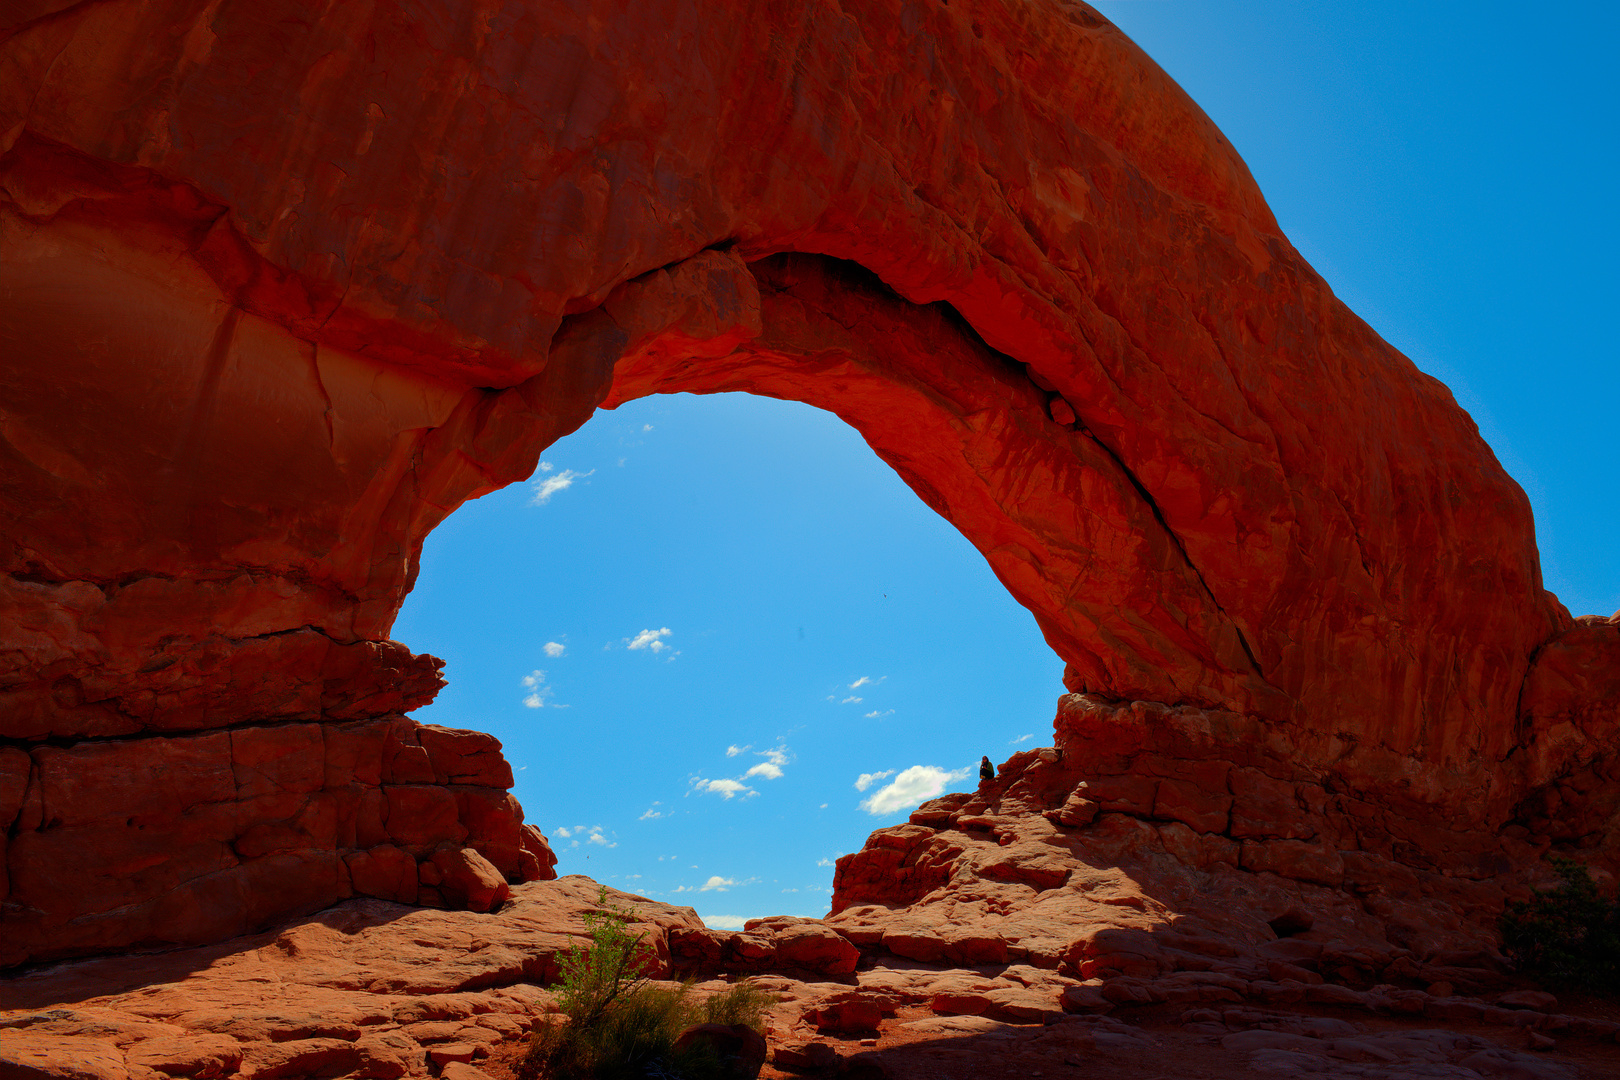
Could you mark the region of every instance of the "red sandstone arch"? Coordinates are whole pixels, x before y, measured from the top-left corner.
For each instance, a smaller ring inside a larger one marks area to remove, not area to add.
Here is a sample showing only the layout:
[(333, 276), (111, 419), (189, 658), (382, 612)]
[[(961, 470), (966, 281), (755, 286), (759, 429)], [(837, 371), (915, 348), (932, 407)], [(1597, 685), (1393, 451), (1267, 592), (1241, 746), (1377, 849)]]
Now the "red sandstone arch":
[[(1121, 34), (1082, 3), (654, 0), (617, 5), (379, 0), (322, 9), (277, 0), (33, 2), (0, 22), (0, 500), (8, 522), (1, 559), (0, 818), (11, 823), (9, 920), (39, 941), (12, 958), (164, 936), (164, 899), (212, 874), (251, 898), (240, 834), (211, 826), (208, 859), (155, 875), (140, 894), (158, 928), (118, 935), (111, 901), (49, 907), (37, 869), (86, 752), (189, 732), (390, 717), (426, 700), (437, 686), (433, 665), (385, 641), (425, 534), (461, 502), (528, 475), (541, 449), (603, 406), (655, 391), (749, 389), (834, 410), (977, 546), (1068, 663), (1072, 689), (1246, 712), (1296, 747), (1302, 766), (1459, 827), (1494, 827), (1534, 785), (1593, 759), (1602, 726), (1575, 676), (1572, 702), (1521, 725), (1519, 696), (1535, 652), (1571, 623), (1541, 582), (1528, 504), (1450, 397), (1346, 310), (1280, 233), (1241, 160), (1194, 104)], [(283, 824), (344, 785), (345, 760), (325, 734), (328, 785), (263, 810)], [(276, 903), (232, 900), (219, 926), (250, 924)], [(333, 796), (339, 843), (363, 795)], [(358, 871), (333, 864), (322, 895), (343, 895)], [(264, 851), (303, 851), (301, 825)]]

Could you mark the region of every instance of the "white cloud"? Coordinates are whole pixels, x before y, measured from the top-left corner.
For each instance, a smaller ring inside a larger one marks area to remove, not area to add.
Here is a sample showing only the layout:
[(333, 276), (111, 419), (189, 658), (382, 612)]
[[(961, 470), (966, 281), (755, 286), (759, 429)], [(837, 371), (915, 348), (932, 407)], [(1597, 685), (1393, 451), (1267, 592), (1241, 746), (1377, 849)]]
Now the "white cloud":
[(647, 649), (656, 654), (668, 647), (661, 639), (672, 634), (671, 628), (665, 627), (658, 630), (644, 629), (631, 639), (624, 639), (628, 649), (633, 650)]
[(543, 651), (548, 658), (555, 658), (561, 656), (565, 652), (566, 646), (557, 642), (547, 642), (543, 647)]
[(816, 866), (821, 867), (832, 867), (836, 865), (833, 861), (826, 858), (823, 858), (817, 861)]
[(881, 772), (860, 774), (854, 784), (857, 791), (865, 791), (874, 783), (895, 774), (895, 770), (891, 769)]
[(658, 819), (666, 815), (655, 808), (662, 804), (655, 802), (644, 814), (640, 816), (639, 820), (647, 820)]
[(861, 703), (864, 699), (861, 697), (852, 695), (843, 699), (839, 704)]
[(917, 765), (904, 770), (890, 783), (877, 791), (860, 804), (860, 808), (874, 816), (885, 816), (943, 794), (947, 784), (964, 779), (970, 774), (968, 769), (949, 771), (930, 765)]
[(653, 425), (649, 424), (644, 424), (641, 430), (644, 432), (649, 432), (654, 429)]
[(1033, 733), (1029, 733), (1010, 740), (1010, 744), (1015, 745), (1029, 740), (1034, 737)]
[(738, 746), (734, 744), (729, 746), (726, 751), (726, 757), (733, 757), (737, 756), (751, 748), (751, 744), (743, 746)]
[[(533, 495), (529, 504), (538, 506), (547, 504), (553, 495), (572, 486), (575, 480), (582, 479), (594, 474), (594, 470), (580, 474), (572, 470), (565, 470), (545, 477), (533, 484)], [(550, 472), (552, 468), (548, 463), (542, 463), (541, 471)]]
[(748, 917), (728, 915), (699, 916), (708, 928), (723, 930), (742, 930), (748, 920)]
[(693, 784), (695, 790), (720, 794), (726, 801), (740, 794), (750, 795), (757, 794), (754, 790), (737, 780), (729, 779), (719, 779), (711, 780), (699, 778)]
[(850, 690), (855, 690), (872, 682), (871, 678), (867, 676), (862, 676), (848, 686)]
[(787, 748), (783, 745), (771, 750), (760, 752), (756, 755), (767, 759), (746, 771), (742, 779), (746, 779), (756, 776), (762, 776), (770, 780), (779, 779), (783, 774), (783, 768), (788, 761)]
[(544, 671), (537, 669), (521, 679), (522, 686), (531, 692), (523, 698), (523, 703), (526, 707), (538, 709), (546, 705), (548, 700), (554, 693), (553, 689), (544, 685), (546, 676)]
[(701, 887), (700, 891), (724, 891), (739, 884), (734, 880), (725, 878), (716, 875), (710, 877), (705, 884)]
[(554, 465), (552, 463), (541, 461), (537, 469), (541, 472), (549, 472), (554, 469)]
[(876, 719), (888, 716), (894, 713), (894, 709), (886, 710), (875, 710), (864, 715), (864, 718), (871, 719)]
[(677, 887), (671, 891), (675, 894), (685, 893), (686, 892), (697, 891), (696, 887), (683, 885)]
[(567, 827), (557, 827), (554, 831), (554, 836), (565, 839), (569, 838), (572, 835), (570, 831)]

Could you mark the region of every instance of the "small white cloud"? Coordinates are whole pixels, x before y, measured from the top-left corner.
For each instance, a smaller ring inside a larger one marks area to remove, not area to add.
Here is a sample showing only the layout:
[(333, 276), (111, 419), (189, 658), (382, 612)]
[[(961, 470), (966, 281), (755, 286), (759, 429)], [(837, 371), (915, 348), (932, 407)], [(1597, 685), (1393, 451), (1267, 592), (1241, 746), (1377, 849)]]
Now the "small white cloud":
[(655, 808), (659, 805), (656, 801), (639, 819), (644, 821), (658, 819), (666, 815)]
[(947, 784), (964, 779), (970, 774), (967, 768), (951, 771), (930, 765), (917, 765), (904, 770), (889, 784), (880, 789), (861, 803), (859, 807), (874, 816), (885, 816), (943, 794)]
[(1015, 745), (1029, 740), (1034, 737), (1033, 733), (1029, 733), (1018, 737), (1014, 739), (1010, 740), (1010, 744)]
[(705, 884), (701, 887), (700, 891), (725, 891), (737, 885), (736, 880), (724, 878), (717, 875), (710, 877)]
[(758, 752), (758, 756), (763, 756), (767, 760), (755, 765), (745, 772), (743, 779), (747, 779), (755, 776), (762, 776), (770, 780), (779, 779), (783, 774), (783, 767), (788, 763), (788, 755), (786, 745), (770, 750)]
[(668, 647), (661, 639), (672, 634), (671, 628), (664, 627), (658, 630), (645, 629), (630, 639), (624, 639), (628, 649), (633, 650), (647, 649), (656, 654)]
[(816, 866), (821, 867), (832, 867), (836, 864), (833, 861), (826, 858), (823, 858), (817, 861)]
[(682, 885), (675, 888), (672, 892), (675, 894), (685, 893), (686, 892), (697, 891), (696, 887)]
[[(595, 470), (584, 473), (578, 473), (572, 470), (566, 470), (544, 477), (533, 485), (533, 494), (529, 505), (542, 506), (547, 504), (552, 496), (572, 486), (575, 481), (593, 475)], [(541, 470), (549, 472), (551, 467), (547, 464), (542, 462)]]
[(694, 790), (719, 794), (725, 799), (729, 800), (738, 795), (749, 795), (756, 794), (754, 790), (737, 780), (729, 779), (719, 779), (711, 780), (699, 778), (693, 784)]
[(653, 425), (649, 424), (644, 424), (641, 430), (644, 432), (649, 432), (654, 429)]
[(565, 839), (569, 838), (572, 835), (570, 830), (566, 827), (557, 827), (554, 831), (554, 836)]
[(551, 463), (542, 461), (538, 467), (539, 471), (544, 472), (549, 472), (554, 469), (554, 465)]
[(543, 647), (543, 651), (548, 658), (555, 658), (561, 656), (566, 651), (566, 646), (560, 643), (554, 642), (547, 642)]
[(871, 677), (866, 676), (862, 676), (848, 686), (850, 690), (856, 690), (863, 686), (872, 683)]
[(829, 804), (825, 803), (819, 805), (819, 809), (827, 809)]
[(881, 772), (860, 774), (854, 784), (855, 790), (864, 792), (875, 782), (885, 779), (894, 774), (895, 770), (891, 769)]
[(616, 844), (611, 844), (602, 832), (593, 832), (588, 839), (589, 843), (605, 846), (616, 846)]
[(861, 697), (852, 695), (843, 699), (839, 704), (861, 703), (864, 699)]
[(871, 719), (876, 719), (885, 717), (894, 713), (894, 709), (886, 710), (875, 710), (864, 715), (864, 718)]
[(523, 677), (521, 681), (522, 686), (531, 692), (523, 698), (523, 703), (526, 707), (538, 709), (543, 707), (554, 692), (552, 688), (544, 685), (546, 676), (544, 671), (536, 669), (528, 675)]
[(748, 920), (747, 917), (730, 915), (699, 916), (708, 928), (723, 930), (742, 930)]
[(727, 747), (726, 754), (727, 757), (735, 757), (751, 748), (751, 744), (743, 746), (733, 744)]

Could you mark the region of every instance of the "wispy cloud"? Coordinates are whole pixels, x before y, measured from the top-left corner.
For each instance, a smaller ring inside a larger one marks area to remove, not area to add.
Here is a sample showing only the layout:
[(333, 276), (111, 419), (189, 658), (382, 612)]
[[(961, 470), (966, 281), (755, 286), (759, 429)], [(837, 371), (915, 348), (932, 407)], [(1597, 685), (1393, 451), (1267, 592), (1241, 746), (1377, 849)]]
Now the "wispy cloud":
[(552, 641), (547, 643), (542, 647), (545, 655), (550, 658), (556, 658), (562, 656), (566, 650), (566, 646), (560, 643)]
[(967, 778), (969, 769), (947, 770), (931, 765), (916, 765), (901, 771), (892, 782), (878, 790), (860, 804), (860, 808), (874, 816), (885, 816), (943, 794), (947, 784)]
[(737, 780), (729, 779), (710, 779), (698, 778), (692, 783), (695, 791), (720, 794), (724, 799), (729, 800), (738, 795), (750, 796), (758, 793), (751, 788)]
[(748, 750), (751, 749), (751, 744), (740, 746), (734, 744), (727, 747), (726, 754), (727, 757), (735, 757)]
[(700, 891), (726, 891), (730, 888), (735, 887), (738, 883), (734, 880), (721, 877), (717, 875), (709, 878), (705, 884), (701, 886)]
[(742, 930), (748, 920), (748, 917), (731, 915), (699, 915), (701, 919), (708, 928), (722, 930)]
[(839, 704), (861, 703), (864, 699), (861, 697), (852, 695), (843, 699)]
[(836, 865), (833, 861), (826, 858), (823, 858), (817, 861), (816, 866), (821, 867), (832, 867)]
[(553, 837), (570, 840), (569, 847), (578, 848), (582, 839), (591, 844), (612, 848), (617, 846), (617, 841), (612, 841), (605, 835), (603, 827), (599, 825), (593, 826), (576, 825), (571, 828), (560, 826), (553, 830)]
[(759, 775), (771, 780), (778, 779), (783, 775), (784, 766), (788, 763), (788, 755), (787, 748), (783, 745), (771, 750), (758, 752), (758, 756), (766, 758), (766, 760), (753, 766), (745, 772), (742, 778), (745, 780)]
[(893, 775), (896, 771), (892, 769), (880, 772), (860, 774), (854, 784), (855, 790), (864, 792), (874, 783)]
[(1033, 733), (1029, 733), (1010, 740), (1010, 744), (1015, 745), (1029, 740), (1034, 737)]
[(554, 693), (553, 689), (545, 684), (546, 676), (543, 670), (536, 669), (521, 679), (522, 686), (530, 692), (523, 698), (522, 702), (526, 707), (537, 709), (546, 706)]
[(848, 686), (850, 690), (856, 690), (873, 682), (869, 676), (862, 676)]
[(652, 805), (638, 820), (654, 820), (667, 816), (666, 812), (659, 811), (657, 808), (661, 803), (655, 801)]
[(542, 462), (539, 471), (550, 474), (532, 484), (533, 495), (529, 504), (538, 506), (547, 504), (553, 495), (572, 486), (575, 481), (594, 474), (594, 469), (584, 473), (567, 470), (553, 472), (553, 467), (550, 463)]
[(879, 719), (893, 714), (896, 711), (892, 708), (887, 710), (874, 710), (864, 715), (864, 718), (871, 719)]
[(665, 627), (657, 630), (644, 629), (632, 638), (624, 639), (626, 646), (629, 650), (648, 650), (655, 654), (660, 653), (669, 646), (661, 639), (672, 635), (671, 628)]

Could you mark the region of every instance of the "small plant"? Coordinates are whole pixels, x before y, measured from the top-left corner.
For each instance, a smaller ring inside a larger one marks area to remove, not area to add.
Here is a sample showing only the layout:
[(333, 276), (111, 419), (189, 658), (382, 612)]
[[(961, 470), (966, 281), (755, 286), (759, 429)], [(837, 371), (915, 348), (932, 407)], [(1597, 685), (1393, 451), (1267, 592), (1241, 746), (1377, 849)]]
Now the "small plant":
[(699, 1039), (678, 1047), (680, 1034), (698, 1023), (743, 1024), (758, 1030), (775, 997), (745, 981), (700, 1003), (692, 999), (689, 983), (674, 987), (650, 984), (647, 973), (652, 970), (652, 954), (639, 935), (628, 930), (634, 914), (610, 902), (604, 886), (599, 893), (596, 910), (583, 916), (588, 938), (562, 954), (556, 997), (562, 1017), (547, 1017), (531, 1037), (529, 1048), (515, 1071), (519, 1080), (721, 1080), (731, 1070), (710, 1041)]
[(1529, 900), (1510, 903), (1500, 922), (1504, 948), (1525, 971), (1570, 988), (1609, 994), (1620, 993), (1620, 900), (1603, 896), (1585, 866), (1572, 860), (1553, 857), (1552, 864), (1562, 883), (1551, 891), (1539, 891)]

